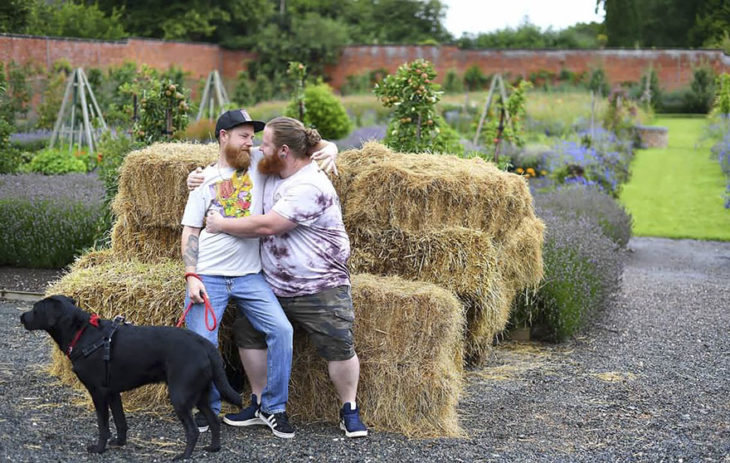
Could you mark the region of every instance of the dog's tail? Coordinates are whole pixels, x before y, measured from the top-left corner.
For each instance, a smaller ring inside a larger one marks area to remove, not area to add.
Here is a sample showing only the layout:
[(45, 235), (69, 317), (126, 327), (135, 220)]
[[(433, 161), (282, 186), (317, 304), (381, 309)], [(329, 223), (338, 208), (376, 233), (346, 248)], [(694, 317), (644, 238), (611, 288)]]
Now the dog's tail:
[(208, 356), (210, 360), (213, 372), (213, 381), (220, 393), (223, 399), (230, 403), (242, 407), (242, 399), (240, 394), (235, 391), (228, 381), (225, 371), (222, 357), (217, 348), (216, 349), (211, 343), (208, 352)]

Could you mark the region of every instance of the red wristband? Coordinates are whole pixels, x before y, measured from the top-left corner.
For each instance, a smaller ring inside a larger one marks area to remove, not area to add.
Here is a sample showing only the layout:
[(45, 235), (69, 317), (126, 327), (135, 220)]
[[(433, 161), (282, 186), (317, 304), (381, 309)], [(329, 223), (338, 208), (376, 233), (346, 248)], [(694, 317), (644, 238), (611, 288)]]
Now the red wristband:
[(184, 277), (187, 282), (187, 278), (190, 276), (194, 277), (201, 281), (202, 281), (202, 278), (197, 274), (193, 272), (186, 272), (184, 276)]

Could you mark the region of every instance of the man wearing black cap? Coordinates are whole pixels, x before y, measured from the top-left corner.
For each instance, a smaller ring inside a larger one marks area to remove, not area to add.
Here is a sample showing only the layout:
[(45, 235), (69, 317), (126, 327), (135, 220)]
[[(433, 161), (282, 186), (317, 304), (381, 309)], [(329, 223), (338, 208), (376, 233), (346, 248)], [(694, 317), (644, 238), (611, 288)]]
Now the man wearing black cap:
[[(190, 193), (182, 221), (183, 229), (181, 246), (187, 285), (185, 308), (191, 303), (195, 304), (186, 317), (187, 327), (218, 345), (218, 330), (211, 314), (205, 309), (204, 296), (208, 299), (216, 320), (221, 320), (229, 299), (233, 299), (241, 312), (259, 330), (266, 334), (267, 353), (265, 383), (252, 385), (252, 405), (240, 413), (234, 424), (240, 426), (267, 425), (254, 414), (259, 409), (276, 418), (272, 430), (277, 437), (289, 438), (295, 436), (285, 412), (291, 364), (293, 330), (269, 285), (263, 278), (258, 238), (240, 238), (222, 234), (210, 234), (203, 230), (205, 216), (212, 210), (226, 217), (243, 217), (262, 213), (263, 184), (265, 176), (258, 171), (257, 165), (264, 155), (257, 149), (252, 150), (254, 133), (263, 130), (265, 122), (253, 120), (244, 109), (226, 111), (217, 119), (215, 135), (219, 143), (219, 157), (216, 163), (202, 170), (202, 184)], [(212, 409), (219, 414), (221, 406), (220, 395), (213, 384), (210, 398)], [(195, 418), (201, 432), (207, 430), (208, 424), (199, 412)], [(331, 153), (333, 149), (328, 142), (323, 142), (319, 148)], [(249, 378), (256, 376), (247, 371)]]

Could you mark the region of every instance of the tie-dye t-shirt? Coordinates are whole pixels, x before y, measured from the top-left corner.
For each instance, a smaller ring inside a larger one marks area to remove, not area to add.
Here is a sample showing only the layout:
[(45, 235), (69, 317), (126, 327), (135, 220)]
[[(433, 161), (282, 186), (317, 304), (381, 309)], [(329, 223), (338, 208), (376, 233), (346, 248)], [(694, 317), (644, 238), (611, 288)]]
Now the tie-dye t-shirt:
[(264, 190), (264, 212), (273, 211), (299, 225), (283, 235), (262, 238), (261, 257), (266, 278), (276, 295), (286, 297), (314, 294), (327, 289), (350, 284), (347, 262), (350, 254), (350, 243), (344, 225), (338, 196), (332, 184), (325, 174), (318, 169), (315, 163), (311, 163), (291, 176), (284, 179), (274, 176), (267, 177)]
[[(258, 172), (257, 165), (263, 154), (257, 149), (251, 149), (251, 165), (246, 172), (238, 172), (231, 168), (219, 168), (214, 165), (203, 169), (204, 183), (190, 193), (182, 221), (182, 225), (198, 228), (204, 228), (204, 218), (209, 210), (215, 210), (225, 217), (244, 217), (262, 213), (262, 203), (264, 176)], [(199, 274), (223, 276), (241, 276), (262, 271), (258, 238), (249, 239), (237, 237), (223, 233), (211, 234), (202, 229), (199, 236), (199, 250), (196, 271)]]

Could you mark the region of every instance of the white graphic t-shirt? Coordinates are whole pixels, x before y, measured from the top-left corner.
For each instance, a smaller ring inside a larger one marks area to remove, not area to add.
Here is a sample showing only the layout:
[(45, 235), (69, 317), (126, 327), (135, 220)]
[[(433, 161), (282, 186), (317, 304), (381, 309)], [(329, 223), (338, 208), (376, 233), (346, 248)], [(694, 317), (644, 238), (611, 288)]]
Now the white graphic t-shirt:
[[(209, 210), (218, 211), (222, 216), (235, 218), (261, 214), (264, 180), (265, 176), (258, 172), (257, 166), (263, 155), (260, 150), (251, 148), (251, 164), (247, 171), (236, 171), (232, 168), (219, 168), (214, 165), (203, 169), (204, 183), (190, 193), (182, 221), (182, 225), (203, 229), (205, 216)], [(196, 272), (200, 274), (223, 276), (241, 276), (262, 271), (258, 238), (249, 239), (237, 237), (223, 233), (211, 234), (202, 229), (199, 236), (199, 251)]]
[(290, 231), (281, 235), (262, 238), (261, 255), (265, 276), (277, 296), (290, 297), (317, 293), (327, 289), (350, 284), (349, 273), (346, 265), (350, 255), (350, 243), (344, 225), (338, 196), (332, 184), (324, 172), (319, 171), (314, 161), (288, 178), (282, 179), (277, 176), (267, 176), (264, 191), (264, 214), (271, 210), (299, 225)]

